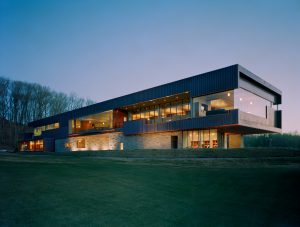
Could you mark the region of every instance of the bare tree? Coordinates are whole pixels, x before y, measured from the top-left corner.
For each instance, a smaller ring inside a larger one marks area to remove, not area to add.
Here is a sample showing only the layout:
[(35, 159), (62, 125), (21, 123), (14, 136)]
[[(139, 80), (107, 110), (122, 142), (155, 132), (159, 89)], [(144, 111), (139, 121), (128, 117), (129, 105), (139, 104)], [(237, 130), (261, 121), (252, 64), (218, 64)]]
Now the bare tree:
[(80, 98), (74, 92), (69, 95), (56, 92), (47, 87), (34, 83), (29, 83), (18, 81), (12, 81), (6, 78), (0, 77), (0, 144), (5, 145), (16, 146), (18, 140), (18, 136), (22, 133), (28, 122), (57, 114), (82, 107), (86, 105), (94, 104), (93, 100)]

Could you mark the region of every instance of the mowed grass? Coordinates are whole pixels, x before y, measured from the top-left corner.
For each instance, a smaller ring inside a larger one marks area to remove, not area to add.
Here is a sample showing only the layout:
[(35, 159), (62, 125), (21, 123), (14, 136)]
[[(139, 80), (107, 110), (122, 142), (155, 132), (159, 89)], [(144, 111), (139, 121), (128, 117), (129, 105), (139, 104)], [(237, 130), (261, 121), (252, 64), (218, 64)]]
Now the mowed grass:
[(242, 166), (239, 160), (229, 161), (224, 160), (208, 161), (182, 161), (112, 160), (94, 157), (64, 156), (56, 156), (0, 155), (0, 226), (80, 226), (84, 225), (119, 226), (266, 226), (300, 226), (299, 216), (300, 170), (298, 158), (291, 158), (281, 163), (277, 159), (276, 163), (266, 161), (256, 163), (244, 161)]

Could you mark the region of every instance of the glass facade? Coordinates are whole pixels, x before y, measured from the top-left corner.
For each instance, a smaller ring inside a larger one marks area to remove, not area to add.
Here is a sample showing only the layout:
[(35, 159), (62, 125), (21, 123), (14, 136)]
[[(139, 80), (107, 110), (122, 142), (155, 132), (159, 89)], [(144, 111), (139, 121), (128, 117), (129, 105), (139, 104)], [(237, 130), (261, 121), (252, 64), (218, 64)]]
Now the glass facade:
[(107, 111), (101, 113), (87, 116), (77, 119), (72, 120), (71, 122), (72, 128), (72, 132), (76, 132), (92, 130), (98, 130), (109, 129), (113, 128), (113, 111)]
[(183, 134), (183, 148), (217, 148), (218, 146), (218, 139), (217, 130), (215, 129), (211, 129), (207, 130), (200, 130), (184, 131)]
[(198, 117), (204, 116), (212, 114), (220, 113), (227, 110), (234, 109), (234, 95), (233, 90), (229, 90), (231, 91), (222, 92), (208, 95), (199, 97), (193, 98), (193, 108), (194, 106), (193, 112), (193, 116)]
[(26, 141), (21, 143), (20, 146), (20, 150), (23, 151), (43, 151), (44, 149), (44, 141), (42, 140), (37, 140), (33, 141)]
[(146, 119), (148, 123), (155, 123), (168, 122), (168, 121), (184, 119), (190, 117), (190, 107), (189, 100), (183, 100), (175, 102), (165, 103), (158, 105), (143, 107), (130, 111), (128, 121), (133, 120)]
[(234, 90), (234, 108), (240, 110), (244, 112), (265, 118), (267, 118), (267, 109), (268, 107), (272, 108), (272, 102), (269, 101), (241, 88)]
[(42, 132), (45, 131), (59, 128), (59, 124), (58, 122), (56, 123), (47, 125), (38, 127), (36, 128), (34, 128), (34, 136), (41, 136)]
[(272, 107), (272, 102), (267, 100), (244, 89), (238, 87), (238, 89), (217, 93), (199, 97), (193, 98), (193, 117), (199, 117), (221, 113), (225, 113), (227, 109), (228, 110), (234, 109), (238, 109), (244, 112), (265, 118), (267, 118), (267, 109)]

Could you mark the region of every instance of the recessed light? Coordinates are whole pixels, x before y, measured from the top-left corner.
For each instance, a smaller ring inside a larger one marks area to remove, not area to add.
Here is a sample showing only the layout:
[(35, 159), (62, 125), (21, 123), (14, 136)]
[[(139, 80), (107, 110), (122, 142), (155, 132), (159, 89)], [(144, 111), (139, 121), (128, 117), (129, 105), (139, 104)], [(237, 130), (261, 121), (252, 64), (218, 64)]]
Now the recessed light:
[(241, 98), (238, 100), (242, 101), (244, 99)]
[(227, 95), (229, 98), (231, 94), (228, 92)]

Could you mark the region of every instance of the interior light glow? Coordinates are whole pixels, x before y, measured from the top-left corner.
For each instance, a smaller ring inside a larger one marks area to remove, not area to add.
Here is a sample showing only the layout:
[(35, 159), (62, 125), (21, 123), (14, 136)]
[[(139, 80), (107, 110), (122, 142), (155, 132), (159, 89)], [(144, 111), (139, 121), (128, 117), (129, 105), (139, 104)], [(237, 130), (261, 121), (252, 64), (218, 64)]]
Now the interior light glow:
[(244, 99), (241, 98), (238, 100), (242, 101)]
[(251, 100), (250, 104), (252, 105), (253, 103)]
[(231, 94), (228, 92), (227, 95), (229, 98)]

